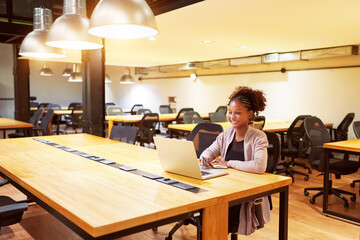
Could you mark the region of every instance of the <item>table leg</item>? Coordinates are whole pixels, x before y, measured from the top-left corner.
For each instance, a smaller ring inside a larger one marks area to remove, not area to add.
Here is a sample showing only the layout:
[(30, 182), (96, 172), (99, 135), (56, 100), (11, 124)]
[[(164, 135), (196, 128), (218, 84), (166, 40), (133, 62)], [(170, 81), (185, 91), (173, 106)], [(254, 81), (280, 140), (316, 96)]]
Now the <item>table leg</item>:
[(289, 189), (287, 185), (285, 190), (281, 192), (280, 193), (279, 213), (279, 239), (282, 240), (287, 240), (288, 238), (288, 207)]
[(324, 190), (323, 199), (323, 213), (327, 213), (326, 212), (328, 208), (328, 194), (329, 188), (328, 190), (329, 182), (329, 160), (331, 152), (327, 149), (324, 149), (325, 158), (324, 161), (324, 168), (323, 185)]
[(111, 130), (113, 126), (113, 120), (108, 120), (108, 138), (110, 138)]
[(228, 210), (229, 206), (227, 202), (211, 206), (208, 207), (203, 210), (203, 216), (202, 227), (203, 231), (202, 235), (202, 239), (211, 240), (227, 239), (228, 237)]
[(6, 130), (3, 130), (3, 139), (7, 138), (6, 137)]

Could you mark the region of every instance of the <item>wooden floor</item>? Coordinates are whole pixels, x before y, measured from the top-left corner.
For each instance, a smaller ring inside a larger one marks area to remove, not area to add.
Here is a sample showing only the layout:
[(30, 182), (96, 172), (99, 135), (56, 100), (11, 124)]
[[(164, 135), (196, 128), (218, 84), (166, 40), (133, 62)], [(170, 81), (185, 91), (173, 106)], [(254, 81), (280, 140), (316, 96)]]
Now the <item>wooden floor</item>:
[[(309, 197), (305, 197), (303, 193), (304, 187), (312, 187), (321, 186), (323, 177), (318, 175), (318, 172), (313, 172), (310, 176), (310, 181), (305, 181), (301, 175), (295, 175), (295, 183), (290, 186), (289, 211), (289, 239), (293, 240), (316, 239), (329, 239), (337, 240), (341, 239), (360, 240), (360, 224), (355, 224), (322, 215), (322, 197), (319, 197), (314, 204), (309, 203), (309, 198), (314, 194), (311, 191)], [(28, 210), (25, 214), (21, 223), (2, 228), (0, 240), (8, 240), (12, 239), (21, 240), (29, 240), (33, 239), (40, 240), (62, 240), (67, 239), (75, 240), (80, 238), (64, 225), (36, 204), (31, 204)], [(360, 178), (360, 173), (344, 176), (340, 180), (334, 179), (334, 186), (343, 189), (357, 193), (358, 199), (354, 202), (350, 202), (350, 209), (345, 209), (341, 200), (334, 196), (330, 196), (329, 201), (330, 208), (339, 211), (343, 211), (358, 217), (360, 217), (360, 197), (358, 193), (359, 183), (356, 184), (355, 188), (350, 187), (349, 184), (352, 180)], [(239, 236), (239, 239), (277, 239), (278, 229), (278, 194), (273, 195), (274, 208), (271, 212), (271, 221), (262, 229), (257, 231), (249, 236)], [(174, 224), (159, 227), (157, 232), (149, 230), (118, 239), (129, 240), (135, 240), (142, 239), (157, 240), (164, 239)], [(184, 240), (196, 239), (196, 230), (194, 226), (189, 225), (183, 227), (178, 230), (173, 239)], [(26, 197), (11, 185), (6, 185), (0, 189), (0, 195), (9, 195), (17, 200), (22, 200)], [(306, 171), (298, 167), (295, 167), (302, 171)], [(304, 158), (299, 160), (306, 161)]]

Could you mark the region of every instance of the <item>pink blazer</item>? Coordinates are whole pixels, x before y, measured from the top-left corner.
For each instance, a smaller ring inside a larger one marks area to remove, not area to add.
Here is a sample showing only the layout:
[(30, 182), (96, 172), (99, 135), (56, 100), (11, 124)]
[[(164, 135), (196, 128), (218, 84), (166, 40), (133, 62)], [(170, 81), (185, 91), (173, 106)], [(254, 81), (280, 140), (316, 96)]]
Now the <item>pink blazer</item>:
[[(267, 164), (267, 153), (268, 141), (265, 133), (259, 130), (249, 126), (249, 127), (244, 137), (244, 155), (245, 161), (229, 160), (226, 166), (239, 170), (254, 173), (261, 174), (265, 172)], [(223, 159), (225, 159), (227, 150), (235, 135), (235, 128), (230, 127), (218, 136), (212, 145), (205, 150), (201, 155), (201, 157), (205, 157), (212, 160), (219, 156)], [(243, 203), (240, 212), (240, 218), (238, 230), (238, 234), (248, 235), (254, 232), (259, 224), (255, 214), (254, 205), (252, 201), (250, 202)], [(264, 222), (268, 222), (270, 219), (270, 208), (268, 198), (264, 196), (262, 206)]]

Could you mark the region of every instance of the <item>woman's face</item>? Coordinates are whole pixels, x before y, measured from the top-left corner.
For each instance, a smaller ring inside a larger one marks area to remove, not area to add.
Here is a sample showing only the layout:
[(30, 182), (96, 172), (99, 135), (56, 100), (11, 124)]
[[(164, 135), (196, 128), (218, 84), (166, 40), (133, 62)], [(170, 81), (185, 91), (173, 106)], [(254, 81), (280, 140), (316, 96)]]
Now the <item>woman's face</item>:
[(232, 125), (232, 127), (237, 128), (247, 127), (249, 123), (249, 119), (253, 116), (253, 110), (248, 110), (240, 101), (236, 100), (235, 101), (231, 101), (229, 105), (228, 118), (229, 121)]

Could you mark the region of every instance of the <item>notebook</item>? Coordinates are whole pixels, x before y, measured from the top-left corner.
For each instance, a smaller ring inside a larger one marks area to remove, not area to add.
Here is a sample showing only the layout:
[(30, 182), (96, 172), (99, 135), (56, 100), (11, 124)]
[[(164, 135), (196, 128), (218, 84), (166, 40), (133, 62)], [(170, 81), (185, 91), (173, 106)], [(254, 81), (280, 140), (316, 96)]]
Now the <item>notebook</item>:
[(228, 174), (228, 172), (220, 170), (215, 169), (201, 168), (199, 164), (195, 149), (193, 142), (175, 139), (164, 138), (154, 137), (155, 143), (159, 157), (163, 170), (169, 172), (190, 177), (198, 179), (207, 179), (219, 176)]

